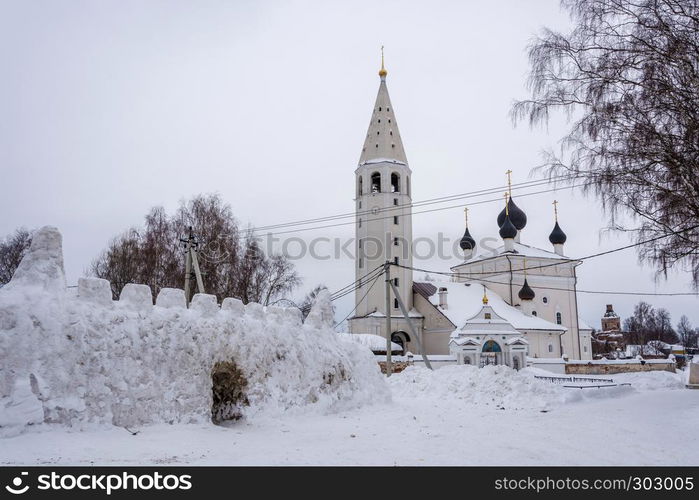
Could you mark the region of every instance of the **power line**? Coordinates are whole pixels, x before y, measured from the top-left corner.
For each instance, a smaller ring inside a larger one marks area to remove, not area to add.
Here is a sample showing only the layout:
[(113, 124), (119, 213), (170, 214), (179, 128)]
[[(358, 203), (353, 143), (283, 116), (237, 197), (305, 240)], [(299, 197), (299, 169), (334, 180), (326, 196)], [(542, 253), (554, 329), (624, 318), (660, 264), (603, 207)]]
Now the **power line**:
[[(546, 268), (574, 262), (583, 261), (639, 246), (657, 241), (664, 238), (683, 233), (699, 228), (699, 224), (691, 227), (669, 233), (635, 243), (574, 259), (564, 258), (557, 262), (528, 267), (525, 269), (530, 270)], [(417, 271), (441, 275), (466, 278), (476, 275), (485, 275), (492, 277), (508, 273), (511, 271), (489, 272), (474, 272), (462, 273), (437, 271), (411, 267), (410, 269)], [(408, 267), (399, 264), (391, 263), (391, 265), (408, 268)], [(515, 256), (518, 254), (506, 254)]]
[[(561, 262), (537, 266), (527, 267), (527, 271), (561, 265), (565, 263), (582, 261), (606, 255), (638, 246), (653, 242), (676, 234), (680, 234), (694, 229), (699, 228), (699, 224), (692, 227), (632, 244), (627, 245), (620, 247), (575, 259), (566, 259)], [(582, 293), (620, 295), (653, 296), (697, 296), (699, 293), (693, 292), (651, 292), (647, 293), (637, 292), (623, 292), (584, 290), (535, 286), (531, 288), (567, 291), (574, 291)], [(394, 263), (390, 263), (390, 265), (421, 272), (469, 279), (469, 276), (485, 274), (492, 278), (493, 277), (509, 273), (512, 271), (490, 272), (459, 273), (428, 270)], [(498, 284), (507, 284), (498, 281), (494, 281), (480, 278), (471, 278), (472, 280), (482, 282)]]
[[(412, 208), (431, 204), (448, 202), (457, 199), (481, 196), (501, 191), (509, 188), (509, 186), (498, 186), (479, 190), (427, 199), (414, 202), (406, 203), (379, 208), (377, 212), (386, 211), (391, 211), (408, 207)], [(262, 226), (254, 227), (253, 231), (283, 228), (309, 224), (357, 216), (377, 213), (369, 209), (362, 211), (358, 211), (348, 212), (321, 217), (300, 220)], [(548, 184), (552, 181), (560, 181), (572, 179), (576, 177), (572, 175), (563, 175), (547, 179), (539, 179), (512, 184), (511, 189), (516, 190)], [(391, 193), (398, 195), (401, 192)]]
[[(295, 229), (277, 232), (271, 232), (254, 236), (257, 238), (315, 230), (356, 224), (356, 221), (350, 221), (311, 227), (307, 228)], [(462, 208), (466, 206), (474, 206), (487, 203), (502, 202), (502, 198), (499, 197), (490, 199), (477, 201), (469, 203), (464, 203), (414, 212), (410, 215), (435, 212), (457, 208)], [(557, 191), (564, 189), (572, 189), (580, 185), (570, 185), (561, 187), (520, 194), (517, 197), (522, 198)], [(379, 220), (391, 219), (394, 215), (378, 217), (368, 219), (364, 222), (371, 222)]]
[(355, 312), (359, 306), (364, 300), (368, 295), (378, 280), (385, 272), (383, 269), (376, 277), (374, 277), (373, 281), (365, 293), (361, 298), (356, 304), (354, 308), (339, 322), (334, 325), (334, 328), (338, 326), (348, 319), (351, 315), (355, 313)]

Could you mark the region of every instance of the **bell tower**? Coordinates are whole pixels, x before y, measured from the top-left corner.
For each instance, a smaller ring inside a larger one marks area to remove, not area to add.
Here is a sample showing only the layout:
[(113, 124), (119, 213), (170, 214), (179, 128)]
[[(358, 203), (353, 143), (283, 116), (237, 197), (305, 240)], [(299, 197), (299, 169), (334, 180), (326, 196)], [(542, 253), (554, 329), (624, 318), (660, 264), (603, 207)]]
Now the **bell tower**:
[[(388, 261), (393, 262), (401, 266), (412, 267), (412, 241), (411, 174), (396, 120), (395, 112), (388, 93), (382, 47), (382, 60), (378, 93), (355, 175), (355, 256), (355, 280), (361, 280), (361, 285), (355, 292), (356, 311), (350, 321), (350, 332), (355, 333), (371, 333), (385, 336), (383, 322), (377, 319), (385, 316), (385, 286), (383, 276), (372, 286), (374, 271)], [(391, 277), (408, 309), (412, 309), (412, 270), (391, 265)], [(392, 296), (391, 301), (391, 317), (403, 317), (399, 308)], [(396, 322), (395, 328), (400, 330), (400, 322)]]

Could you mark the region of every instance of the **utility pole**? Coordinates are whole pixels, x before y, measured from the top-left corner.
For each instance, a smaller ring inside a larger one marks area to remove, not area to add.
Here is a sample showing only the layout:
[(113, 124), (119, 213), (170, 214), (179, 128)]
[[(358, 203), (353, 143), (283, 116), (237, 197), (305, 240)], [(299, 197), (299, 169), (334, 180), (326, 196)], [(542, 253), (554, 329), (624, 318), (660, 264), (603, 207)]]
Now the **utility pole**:
[(385, 288), (386, 300), (386, 340), (387, 338), (386, 347), (386, 371), (387, 377), (390, 377), (392, 373), (391, 348), (391, 335), (392, 331), (391, 324), (391, 315), (390, 292), (391, 288), (390, 267), (390, 262), (387, 260), (384, 266), (386, 278), (385, 279), (386, 284)]
[(191, 298), (190, 287), (190, 282), (192, 275), (192, 268), (193, 268), (197, 286), (198, 293), (205, 293), (202, 276), (199, 266), (197, 252), (198, 243), (190, 225), (188, 238), (179, 240), (184, 244), (185, 250), (185, 283), (184, 288), (187, 307), (189, 306)]
[(410, 329), (412, 334), (416, 341), (418, 348), (419, 349), (426, 367), (432, 370), (431, 364), (422, 346), (421, 339), (416, 330), (410, 319), (408, 311), (402, 299), (396, 286), (392, 283), (390, 283), (401, 310)]

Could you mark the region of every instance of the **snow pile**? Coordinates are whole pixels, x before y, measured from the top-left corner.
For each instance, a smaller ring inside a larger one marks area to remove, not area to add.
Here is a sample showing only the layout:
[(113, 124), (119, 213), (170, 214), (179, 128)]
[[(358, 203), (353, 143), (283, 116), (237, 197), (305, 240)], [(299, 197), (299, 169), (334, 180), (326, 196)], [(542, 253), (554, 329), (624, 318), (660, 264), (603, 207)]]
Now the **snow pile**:
[(640, 391), (669, 390), (684, 389), (684, 374), (681, 372), (674, 373), (666, 371), (645, 371), (643, 372), (634, 372), (615, 374), (610, 376), (614, 381), (614, 383), (630, 383), (635, 390)]
[(429, 398), (437, 402), (458, 399), (469, 405), (486, 405), (506, 409), (535, 409), (540, 410), (581, 399), (580, 391), (565, 389), (557, 385), (538, 380), (525, 370), (517, 371), (503, 365), (492, 365), (481, 368), (470, 365), (451, 365), (432, 371), (423, 367), (412, 366), (388, 379), (394, 397), (413, 398)]
[(309, 406), (319, 412), (333, 411), (389, 398), (388, 389), (369, 350), (355, 344), (341, 341), (332, 329), (332, 309), (327, 295), (320, 295), (304, 325), (299, 310), (240, 303), (237, 299), (224, 299), (220, 309), (213, 295), (196, 295), (186, 310), (183, 290), (162, 289), (153, 307), (150, 289), (143, 285), (126, 285), (118, 301), (113, 301), (108, 281), (88, 277), (79, 281), (77, 296), (66, 293), (60, 232), (47, 226), (35, 234), (31, 248), (10, 282), (0, 292), (0, 435), (17, 434), (33, 424), (53, 423), (71, 426), (88, 423), (130, 426), (162, 422), (209, 422), (215, 405), (221, 419), (275, 414)]

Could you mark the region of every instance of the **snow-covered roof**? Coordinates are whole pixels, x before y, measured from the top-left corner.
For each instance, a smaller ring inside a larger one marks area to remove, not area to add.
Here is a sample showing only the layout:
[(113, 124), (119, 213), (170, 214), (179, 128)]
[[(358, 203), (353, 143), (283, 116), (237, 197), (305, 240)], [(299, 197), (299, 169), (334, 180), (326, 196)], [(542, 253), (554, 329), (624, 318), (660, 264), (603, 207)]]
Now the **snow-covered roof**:
[[(371, 334), (361, 334), (344, 333), (340, 334), (342, 339), (353, 341), (363, 345), (374, 351), (379, 351), (386, 352), (386, 338), (379, 335)], [(394, 342), (391, 342), (391, 348), (392, 352), (397, 351), (402, 351), (402, 347)]]
[[(386, 317), (384, 313), (380, 311), (375, 311), (371, 313), (364, 317), (384, 318)], [(413, 308), (409, 312), (409, 317), (414, 318), (423, 318), (423, 315)], [(400, 314), (392, 314), (391, 318), (392, 317), (394, 317), (398, 316), (402, 317), (402, 313), (398, 313)]]
[[(421, 293), (450, 320), (457, 328), (461, 328), (469, 319), (477, 315), (482, 308), (483, 286), (475, 281), (469, 284), (453, 282), (429, 282), (437, 289), (443, 287), (447, 289), (447, 309), (439, 307), (439, 298), (437, 292), (429, 296), (425, 293)], [(544, 330), (565, 332), (566, 328), (540, 318), (526, 315), (517, 309), (509, 305), (495, 292), (488, 290), (487, 295), (489, 300), (488, 304), (498, 316), (502, 317), (515, 328), (519, 330)], [(426, 288), (418, 286), (418, 291)]]
[[(568, 260), (568, 257), (559, 255), (554, 252), (516, 242), (513, 243), (515, 252), (514, 255), (519, 255), (527, 257), (555, 259), (560, 260)], [(489, 251), (478, 254), (464, 261), (461, 265), (489, 259), (496, 257), (505, 253), (512, 255), (512, 252), (505, 252), (505, 247), (502, 245), (497, 248)]]

